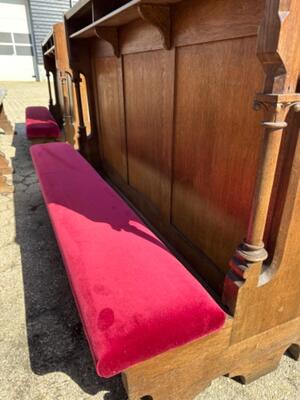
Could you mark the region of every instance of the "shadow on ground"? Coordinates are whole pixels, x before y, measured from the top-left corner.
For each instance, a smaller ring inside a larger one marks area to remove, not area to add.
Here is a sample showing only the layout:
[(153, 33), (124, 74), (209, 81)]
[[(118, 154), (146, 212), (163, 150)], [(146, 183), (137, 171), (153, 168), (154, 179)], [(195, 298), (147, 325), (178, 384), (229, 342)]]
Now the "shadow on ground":
[(28, 144), (24, 136), (24, 124), (18, 123), (16, 127), (17, 134), (14, 138), (16, 153), (13, 163), (14, 171), (13, 180), (15, 188), (14, 200), (16, 224), (16, 241), (20, 247), (23, 273), (23, 278), (26, 314), (27, 334), (31, 367), (33, 372), (38, 375), (42, 375), (54, 372), (62, 372), (68, 375), (88, 394), (94, 395), (102, 391), (109, 392), (104, 395), (104, 400), (123, 400), (127, 398), (119, 376), (112, 379), (101, 379), (96, 375), (93, 363), (73, 299), (64, 268), (44, 203), (41, 195), (28, 150)]

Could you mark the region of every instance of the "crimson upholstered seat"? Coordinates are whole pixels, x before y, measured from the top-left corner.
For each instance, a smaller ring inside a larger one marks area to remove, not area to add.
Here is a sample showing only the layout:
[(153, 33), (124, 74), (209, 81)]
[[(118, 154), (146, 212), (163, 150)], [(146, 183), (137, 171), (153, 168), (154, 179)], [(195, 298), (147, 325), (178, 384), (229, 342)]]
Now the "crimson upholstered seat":
[(225, 317), (224, 313), (201, 285), (170, 252), (154, 233), (150, 231), (136, 214), (70, 145), (63, 143), (53, 143), (33, 146), (30, 150), (39, 179), (42, 191), (60, 248), (88, 341), (95, 361), (98, 374), (105, 377), (110, 377), (131, 366), (167, 350), (179, 346), (217, 330), (223, 326)]
[(58, 125), (48, 109), (45, 107), (26, 107), (26, 128), (27, 138), (31, 140), (33, 139), (46, 138), (58, 138), (60, 134), (60, 130)]

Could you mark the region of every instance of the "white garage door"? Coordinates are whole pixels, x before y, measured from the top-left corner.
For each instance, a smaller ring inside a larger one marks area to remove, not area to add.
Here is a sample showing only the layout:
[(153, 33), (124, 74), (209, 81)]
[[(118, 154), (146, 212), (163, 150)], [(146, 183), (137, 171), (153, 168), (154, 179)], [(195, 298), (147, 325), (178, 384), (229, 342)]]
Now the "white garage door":
[(35, 80), (33, 51), (25, 0), (0, 0), (0, 81), (11, 80)]

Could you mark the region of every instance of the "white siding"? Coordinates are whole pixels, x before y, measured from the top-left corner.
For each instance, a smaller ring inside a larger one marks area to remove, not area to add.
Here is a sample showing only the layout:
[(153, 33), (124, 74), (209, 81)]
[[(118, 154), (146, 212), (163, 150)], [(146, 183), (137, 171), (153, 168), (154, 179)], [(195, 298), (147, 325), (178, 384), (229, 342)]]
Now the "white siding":
[(26, 7), (26, 0), (0, 0), (0, 80), (35, 80), (34, 63), (32, 48), (30, 43), (29, 32), (30, 34), (28, 15)]
[(54, 24), (63, 20), (63, 16), (66, 11), (70, 8), (71, 4), (71, 0), (30, 0), (30, 6), (32, 22), (35, 40), (36, 48), (38, 59), (38, 64), (43, 64), (42, 51), (41, 47), (42, 43)]

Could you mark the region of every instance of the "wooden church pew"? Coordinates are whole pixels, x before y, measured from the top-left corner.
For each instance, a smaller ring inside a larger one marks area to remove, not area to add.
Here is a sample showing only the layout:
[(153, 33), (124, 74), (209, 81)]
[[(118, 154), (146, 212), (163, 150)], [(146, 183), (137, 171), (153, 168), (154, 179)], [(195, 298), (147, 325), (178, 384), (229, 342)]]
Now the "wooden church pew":
[[(80, 151), (142, 214), (219, 296), (220, 304), (227, 307), (228, 317), (225, 327), (217, 333), (160, 355), (123, 371), (123, 380), (131, 400), (139, 400), (151, 396), (155, 399), (191, 399), (217, 376), (228, 375), (249, 382), (276, 368), (282, 355), (288, 348), (295, 358), (299, 358), (300, 338), (300, 275), (297, 270), (300, 259), (300, 208), (299, 197), (300, 158), (299, 125), (300, 96), (297, 89), (300, 67), (299, 51), (300, 33), (298, 27), (300, 4), (297, 0), (257, 0), (200, 1), (132, 0), (107, 14), (104, 2), (84, 1), (64, 15), (70, 66), (73, 74), (84, 74), (86, 82), (91, 134), (87, 136), (83, 125), (79, 139)], [(82, 105), (78, 96), (77, 111), (84, 126)], [(80, 92), (80, 81), (74, 81), (76, 92)]]

